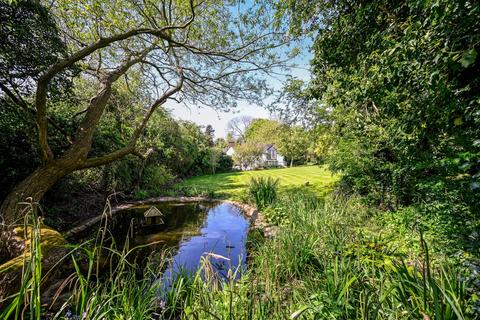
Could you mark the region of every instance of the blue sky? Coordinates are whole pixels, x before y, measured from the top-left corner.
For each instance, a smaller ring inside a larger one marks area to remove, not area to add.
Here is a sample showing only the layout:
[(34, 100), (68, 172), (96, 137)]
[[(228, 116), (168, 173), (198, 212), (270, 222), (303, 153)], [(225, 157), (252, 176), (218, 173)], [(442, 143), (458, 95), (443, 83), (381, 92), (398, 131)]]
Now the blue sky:
[[(247, 115), (256, 118), (270, 118), (270, 112), (259, 106), (250, 104), (244, 101), (238, 101), (238, 106), (235, 111), (225, 112), (219, 112), (209, 107), (192, 105), (185, 106), (184, 104), (178, 104), (173, 101), (169, 101), (165, 107), (171, 111), (172, 116), (177, 119), (192, 121), (200, 125), (205, 126), (209, 124), (213, 126), (217, 138), (226, 136), (226, 129), (228, 121), (236, 116)], [(300, 48), (300, 54), (289, 63), (297, 66), (296, 68), (292, 68), (287, 72), (282, 75), (278, 75), (279, 70), (275, 70), (275, 76), (267, 79), (272, 87), (276, 90), (280, 90), (288, 75), (294, 77), (304, 80), (310, 80), (310, 73), (308, 69), (312, 55), (309, 49), (311, 44), (311, 39), (307, 38), (297, 40), (296, 46)], [(252, 0), (248, 0), (244, 3), (237, 6), (232, 7), (232, 13), (236, 14), (253, 5)], [(263, 103), (268, 103), (271, 98), (267, 98)]]
[[(250, 104), (244, 101), (239, 101), (236, 110), (227, 113), (217, 111), (209, 107), (200, 107), (193, 105), (186, 106), (182, 104), (178, 104), (170, 100), (165, 107), (171, 111), (172, 116), (176, 119), (192, 121), (200, 125), (205, 126), (209, 124), (213, 126), (217, 138), (226, 136), (226, 129), (228, 121), (233, 118), (242, 115), (248, 115), (254, 118), (270, 118), (270, 113), (265, 109), (259, 106)], [(297, 66), (297, 68), (293, 68), (282, 76), (275, 75), (275, 77), (270, 77), (269, 80), (272, 87), (278, 90), (282, 87), (282, 83), (288, 75), (305, 80), (310, 80), (310, 73), (308, 70), (311, 54), (308, 50), (308, 46), (305, 42), (305, 48), (302, 48), (302, 53), (293, 61)]]

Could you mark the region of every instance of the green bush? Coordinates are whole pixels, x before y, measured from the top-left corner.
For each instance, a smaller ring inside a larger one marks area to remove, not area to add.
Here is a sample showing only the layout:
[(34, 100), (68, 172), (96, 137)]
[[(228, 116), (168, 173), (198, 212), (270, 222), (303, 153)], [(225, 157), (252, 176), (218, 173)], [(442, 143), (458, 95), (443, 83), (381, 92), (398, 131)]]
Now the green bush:
[[(129, 156), (103, 167), (102, 174), (101, 189), (109, 193), (123, 191), (130, 191), (134, 186), (138, 185), (138, 181), (140, 176), (140, 162), (135, 156)], [(77, 179), (82, 180), (85, 172), (81, 171), (76, 174)], [(94, 171), (99, 169), (93, 168)]]
[(277, 193), (278, 189), (279, 181), (278, 179), (274, 179), (270, 177), (253, 177), (250, 181), (248, 188), (248, 193), (251, 198), (259, 209), (261, 209), (273, 203), (277, 198)]
[(168, 168), (162, 165), (156, 166), (150, 166), (145, 168), (142, 180), (142, 188), (149, 190), (158, 190), (167, 185), (173, 182), (176, 177)]
[[(310, 87), (302, 92), (291, 91), (292, 86), (285, 86), (285, 95), (297, 96), (303, 93), (313, 99), (308, 115), (319, 114), (319, 119), (314, 120), (314, 125), (327, 126), (331, 147), (326, 155), (326, 160), (332, 169), (342, 173), (342, 182), (354, 192), (360, 194), (371, 204), (392, 211), (406, 206), (437, 202), (425, 212), (451, 220), (463, 220), (478, 221), (480, 209), (480, 139), (479, 85), (480, 81), (480, 10), (469, 1), (440, 0), (436, 1), (323, 1), (318, 6), (306, 5), (302, 9), (292, 5), (292, 17), (300, 19), (291, 26), (295, 29), (304, 23), (316, 31), (312, 62), (312, 79)], [(299, 102), (298, 108), (286, 109), (290, 119), (298, 121), (305, 104)], [(452, 229), (449, 233), (456, 236), (458, 230)], [(316, 24), (319, 18), (323, 24)]]
[(216, 173), (218, 173), (231, 172), (233, 168), (233, 158), (225, 154), (221, 153), (217, 161), (216, 166)]
[(288, 213), (283, 207), (277, 206), (267, 206), (269, 207), (265, 207), (262, 211), (262, 214), (268, 222), (273, 224), (276, 225), (281, 225), (286, 224), (290, 222)]

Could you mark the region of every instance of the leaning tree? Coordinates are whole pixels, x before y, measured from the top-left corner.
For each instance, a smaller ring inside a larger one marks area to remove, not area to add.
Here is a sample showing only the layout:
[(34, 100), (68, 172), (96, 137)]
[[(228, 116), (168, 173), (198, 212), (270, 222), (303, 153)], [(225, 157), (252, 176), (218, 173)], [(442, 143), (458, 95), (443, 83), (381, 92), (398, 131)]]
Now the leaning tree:
[[(130, 154), (145, 157), (145, 151), (138, 149), (138, 141), (153, 113), (169, 101), (188, 102), (218, 108), (228, 109), (235, 106), (239, 99), (260, 100), (266, 88), (266, 81), (262, 75), (283, 64), (280, 48), (289, 41), (282, 30), (272, 28), (274, 16), (267, 4), (253, 4), (247, 8), (243, 1), (203, 0), (125, 0), (109, 1), (89, 0), (77, 1), (59, 0), (45, 4), (56, 22), (60, 36), (68, 49), (36, 77), (26, 82), (34, 87), (34, 93), (23, 97), (20, 90), (12, 90), (5, 83), (2, 95), (13, 94), (12, 98), (30, 106), (34, 113), (42, 164), (25, 179), (13, 188), (0, 207), (0, 214), (3, 226), (12, 225), (24, 217), (22, 202), (28, 198), (34, 202), (40, 201), (42, 197), (58, 180), (75, 171), (105, 165)], [(122, 147), (109, 153), (92, 156), (92, 142), (95, 132), (104, 116), (116, 85), (121, 82), (128, 84), (133, 76), (142, 92), (148, 93), (142, 106), (136, 110), (136, 116), (131, 120), (136, 124)], [(77, 121), (72, 135), (64, 135), (69, 147), (59, 152), (52, 149), (50, 142), (53, 128), (49, 112), (52, 107), (51, 94), (55, 89), (55, 78), (68, 74), (74, 84), (87, 81), (96, 91), (87, 101), (72, 107), (71, 116), (82, 120)], [(77, 71), (68, 73), (72, 68)]]

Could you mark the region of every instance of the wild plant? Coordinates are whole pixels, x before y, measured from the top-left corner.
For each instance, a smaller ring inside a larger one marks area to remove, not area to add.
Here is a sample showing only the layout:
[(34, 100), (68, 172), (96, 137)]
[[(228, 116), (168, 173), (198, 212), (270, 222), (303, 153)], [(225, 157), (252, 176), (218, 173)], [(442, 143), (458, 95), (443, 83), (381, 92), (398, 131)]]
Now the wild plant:
[[(30, 202), (18, 203), (27, 207), (26, 211), (31, 213), (26, 214), (23, 227), (24, 237), (27, 241), (29, 247), (24, 251), (22, 262), (22, 269), (20, 274), (21, 282), (18, 292), (7, 298), (10, 302), (0, 313), (0, 319), (7, 319), (12, 318), (16, 319), (23, 318), (28, 311), (31, 319), (40, 319), (42, 309), (40, 300), (41, 294), (40, 288), (41, 284), (42, 267), (41, 260), (42, 260), (40, 231), (41, 219), (37, 214), (37, 210), (39, 210), (38, 204)], [(10, 270), (2, 270), (0, 273), (5, 272)]]
[(274, 179), (271, 177), (263, 177), (252, 177), (249, 183), (248, 188), (248, 193), (258, 208), (261, 209), (275, 202), (277, 196), (279, 181), (278, 179)]
[[(250, 246), (248, 270), (238, 277), (232, 269), (225, 279), (220, 279), (212, 266), (212, 255), (205, 254), (200, 268), (195, 274), (179, 273), (167, 287), (162, 279), (162, 272), (169, 261), (168, 254), (160, 252), (150, 258), (148, 264), (141, 266), (133, 257), (137, 248), (129, 248), (128, 242), (120, 250), (111, 242), (105, 221), (96, 238), (89, 242), (72, 247), (67, 259), (71, 259), (74, 269), (65, 279), (54, 299), (60, 301), (61, 291), (67, 294), (67, 298), (51, 317), (67, 319), (79, 318), (94, 319), (128, 318), (141, 319), (155, 317), (159, 319), (431, 319), (474, 319), (476, 316), (469, 303), (475, 299), (463, 277), (464, 270), (439, 254), (431, 251), (422, 233), (412, 230), (409, 236), (418, 238), (419, 246), (407, 248), (396, 245), (404, 240), (392, 230), (384, 230), (358, 199), (336, 196), (323, 201), (305, 193), (297, 192), (276, 198), (276, 205), (289, 214), (290, 223), (280, 225), (280, 230), (273, 239), (260, 239)], [(22, 288), (11, 304), (0, 314), (2, 318), (12, 317), (17, 319), (30, 313), (32, 319), (38, 319), (41, 311), (40, 294), (41, 276), (40, 235), (32, 231), (31, 249), (34, 254), (26, 258)]]

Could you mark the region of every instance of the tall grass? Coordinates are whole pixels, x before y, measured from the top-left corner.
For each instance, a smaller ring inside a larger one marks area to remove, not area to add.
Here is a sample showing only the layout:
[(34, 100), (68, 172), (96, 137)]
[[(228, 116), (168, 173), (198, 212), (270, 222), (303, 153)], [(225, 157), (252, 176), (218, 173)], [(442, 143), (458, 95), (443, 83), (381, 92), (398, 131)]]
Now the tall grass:
[(280, 232), (274, 239), (264, 241), (254, 254), (249, 273), (232, 286), (219, 291), (196, 289), (196, 298), (188, 302), (188, 309), (199, 319), (407, 319), (471, 319), (475, 316), (469, 311), (465, 285), (460, 276), (462, 270), (442, 257), (431, 259), (425, 241), (417, 233), (418, 241), (423, 242), (420, 252), (399, 252), (393, 242), (402, 240), (394, 240), (388, 230), (382, 235), (369, 236), (365, 229), (376, 228), (369, 213), (358, 202), (338, 197), (323, 202), (314, 200), (311, 195), (296, 192), (283, 197), (278, 204), (290, 209), (294, 223), (282, 225)]
[(4, 319), (13, 318), (17, 319), (23, 317), (23, 313), (28, 312), (31, 318), (40, 319), (41, 311), (41, 307), (40, 298), (41, 294), (40, 290), (42, 269), (41, 259), (40, 226), (41, 221), (37, 214), (38, 207), (33, 203), (19, 203), (30, 208), (31, 215), (26, 215), (24, 223), (24, 238), (29, 240), (29, 247), (27, 252), (31, 253), (30, 255), (24, 254), (22, 268), (20, 275), (22, 279), (20, 286), (19, 291), (9, 298), (12, 302), (0, 312), (0, 319)]
[[(236, 281), (236, 270), (231, 270), (227, 279), (221, 280), (213, 272), (210, 256), (205, 254), (198, 272), (193, 275), (179, 275), (168, 290), (162, 283), (162, 271), (169, 260), (168, 255), (161, 253), (151, 257), (146, 265), (142, 267), (130, 258), (137, 248), (117, 250), (113, 244), (107, 246), (108, 232), (104, 227), (93, 243), (73, 247), (69, 256), (75, 268), (61, 286), (69, 296), (54, 313), (52, 318), (65, 318), (71, 314), (88, 319), (245, 319), (472, 319), (477, 317), (469, 307), (471, 301), (466, 284), (460, 276), (465, 271), (439, 254), (432, 254), (421, 233), (412, 230), (410, 236), (418, 239), (420, 249), (403, 247), (394, 229), (384, 229), (359, 201), (336, 196), (321, 202), (310, 194), (297, 191), (280, 196), (274, 205), (280, 206), (292, 216), (292, 223), (282, 225), (275, 239), (263, 239), (254, 245), (255, 251), (250, 252), (248, 271)], [(38, 312), (30, 304), (39, 306), (37, 275), (42, 269), (36, 268), (25, 274), (23, 295), (28, 294), (30, 299), (18, 298), (16, 308), (7, 310), (27, 310), (38, 320)], [(38, 263), (38, 257), (32, 256), (30, 263)]]
[(248, 192), (250, 196), (253, 200), (258, 208), (261, 209), (273, 203), (277, 199), (277, 195), (279, 180), (271, 177), (261, 177), (252, 177), (249, 183), (248, 188)]
[[(311, 196), (298, 193), (287, 195), (282, 201), (284, 206), (290, 207), (293, 223), (283, 225), (277, 237), (266, 244), (257, 255), (253, 268), (257, 279), (266, 279), (264, 290), (267, 295), (276, 297), (290, 308), (290, 316), (295, 318), (336, 319), (468, 319), (473, 316), (467, 314), (468, 302), (465, 285), (460, 276), (464, 271), (453, 265), (444, 257), (438, 256), (433, 259), (429, 255), (429, 250), (421, 235), (412, 233), (422, 243), (420, 252), (398, 251), (395, 242), (403, 240), (392, 238), (396, 230), (379, 230), (369, 212), (357, 202), (339, 197), (328, 199), (325, 204), (312, 202)], [(368, 229), (375, 231), (374, 235), (369, 235)]]
[[(0, 319), (40, 319), (44, 317), (51, 319), (121, 319), (125, 318), (134, 319), (144, 319), (149, 317), (154, 313), (156, 300), (158, 296), (156, 288), (152, 283), (163, 267), (161, 263), (155, 265), (155, 271), (150, 266), (142, 270), (143, 277), (137, 277), (138, 272), (137, 265), (128, 258), (137, 248), (129, 249), (127, 244), (122, 250), (117, 250), (113, 241), (108, 246), (104, 245), (108, 239), (108, 231), (106, 227), (108, 218), (108, 206), (104, 213), (103, 226), (97, 233), (95, 238), (82, 244), (69, 246), (70, 250), (67, 255), (60, 259), (55, 268), (47, 272), (42, 272), (42, 243), (40, 218), (36, 214), (37, 207), (32, 205), (31, 215), (27, 216), (25, 226), (25, 237), (30, 240), (29, 254), (24, 256), (20, 290), (9, 299), (10, 303), (0, 311)], [(53, 272), (70, 267), (70, 272), (64, 275), (64, 279), (53, 296), (49, 297), (50, 301), (41, 301), (41, 290), (45, 288), (45, 282)], [(164, 263), (169, 260), (163, 258), (157, 260)]]

